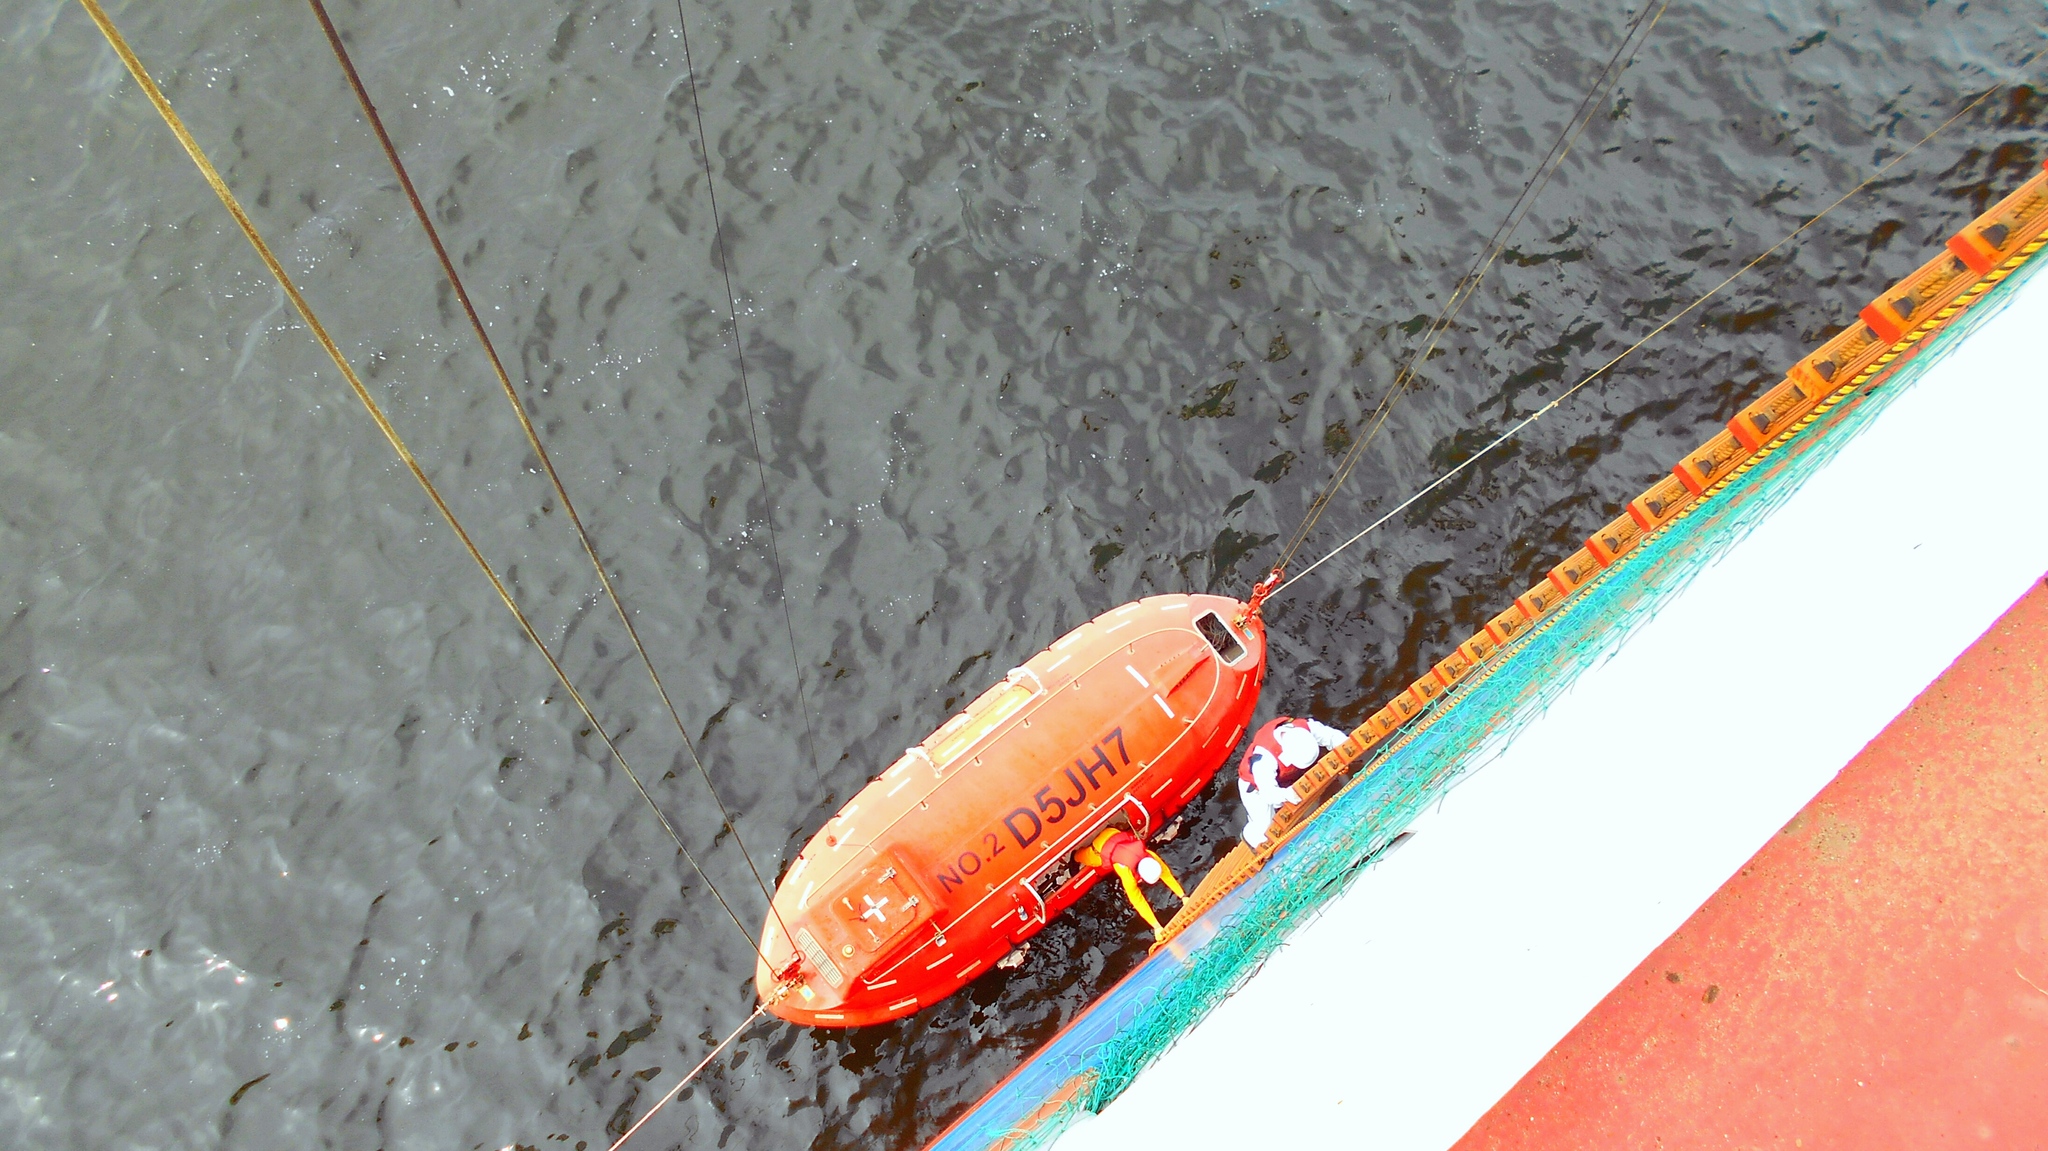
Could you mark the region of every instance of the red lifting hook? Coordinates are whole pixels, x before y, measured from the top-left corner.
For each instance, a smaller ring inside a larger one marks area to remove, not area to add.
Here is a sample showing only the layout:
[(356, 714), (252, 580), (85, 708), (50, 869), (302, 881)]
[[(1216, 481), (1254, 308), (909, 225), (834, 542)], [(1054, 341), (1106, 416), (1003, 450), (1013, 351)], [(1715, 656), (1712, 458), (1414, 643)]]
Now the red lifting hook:
[(1284, 578), (1284, 571), (1277, 567), (1272, 569), (1267, 578), (1256, 584), (1237, 622), (1241, 625), (1247, 620), (1260, 612), (1263, 602), (1280, 586)]

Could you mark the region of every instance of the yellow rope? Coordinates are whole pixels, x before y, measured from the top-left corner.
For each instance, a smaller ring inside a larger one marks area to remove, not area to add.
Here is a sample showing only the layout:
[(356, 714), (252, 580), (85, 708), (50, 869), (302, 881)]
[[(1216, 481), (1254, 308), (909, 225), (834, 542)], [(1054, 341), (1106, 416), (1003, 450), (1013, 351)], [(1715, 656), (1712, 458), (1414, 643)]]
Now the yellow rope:
[(749, 941), (755, 939), (710, 880), (617, 747), (610, 735), (460, 522), (336, 344), (217, 171), (97, 0), (78, 0), (105, 37), (296, 308), (397, 455), (413, 475), (532, 644), (542, 654), (568, 694), (655, 813), (662, 826)]

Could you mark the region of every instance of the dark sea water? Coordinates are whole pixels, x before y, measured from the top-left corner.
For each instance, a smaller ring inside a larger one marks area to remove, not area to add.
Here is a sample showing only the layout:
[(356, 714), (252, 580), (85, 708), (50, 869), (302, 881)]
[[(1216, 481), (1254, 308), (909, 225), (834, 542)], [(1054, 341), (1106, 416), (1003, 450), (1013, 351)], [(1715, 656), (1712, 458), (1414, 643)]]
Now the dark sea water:
[[(1084, 618), (1149, 592), (1249, 588), (1637, 13), (1616, 3), (1053, 3), (808, 0), (690, 7), (691, 32), (767, 480), (758, 483), (672, 6), (333, 0), (333, 11), (742, 834), (771, 879), (826, 815), (972, 693)], [(597, 743), (77, 5), (19, 0), (0, 14), (0, 283), (0, 1147), (79, 1148), (598, 1148), (752, 1009), (751, 951)], [(1864, 195), (1503, 451), (1272, 605), (1274, 708), (1355, 721), (1444, 652), (2047, 153), (2039, 4), (1677, 2), (1310, 541), (1313, 556), (1542, 403), (1992, 86), (2000, 91)], [(306, 8), (289, 0), (112, 4), (111, 10), (360, 371), (750, 929), (765, 905), (543, 480)], [(905, 1022), (846, 1035), (763, 1023), (639, 1137), (641, 1147), (918, 1147), (1141, 954), (1127, 911), (1105, 887), (1039, 938), (1028, 960)], [(1165, 853), (1192, 876), (1226, 848), (1238, 816), (1219, 783)], [(787, 630), (767, 550), (772, 525), (787, 577)]]

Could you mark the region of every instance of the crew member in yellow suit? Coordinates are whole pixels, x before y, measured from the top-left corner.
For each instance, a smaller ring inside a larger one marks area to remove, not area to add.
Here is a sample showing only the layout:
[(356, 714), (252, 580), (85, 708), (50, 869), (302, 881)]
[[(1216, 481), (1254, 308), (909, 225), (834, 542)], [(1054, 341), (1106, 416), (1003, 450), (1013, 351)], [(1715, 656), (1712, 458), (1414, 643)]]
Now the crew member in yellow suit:
[(1164, 929), (1141, 889), (1140, 884), (1165, 884), (1177, 898), (1185, 900), (1185, 893), (1174, 875), (1161, 858), (1133, 834), (1118, 828), (1105, 827), (1091, 843), (1076, 853), (1076, 861), (1085, 867), (1114, 870), (1130, 902), (1141, 917), (1153, 928), (1156, 938), (1164, 938)]

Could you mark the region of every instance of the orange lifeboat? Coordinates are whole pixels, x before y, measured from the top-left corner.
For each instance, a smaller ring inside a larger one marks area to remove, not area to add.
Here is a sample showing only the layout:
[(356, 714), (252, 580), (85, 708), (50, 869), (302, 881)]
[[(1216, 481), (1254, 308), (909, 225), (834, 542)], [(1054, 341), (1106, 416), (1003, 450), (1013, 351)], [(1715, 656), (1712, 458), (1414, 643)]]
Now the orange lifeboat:
[(769, 1011), (792, 1022), (825, 1027), (860, 1027), (906, 1016), (957, 991), (1077, 900), (1101, 875), (1074, 862), (1073, 854), (1111, 823), (1145, 837), (1204, 787), (1243, 734), (1263, 681), (1266, 646), (1261, 618), (1239, 600), (1203, 595), (1168, 595), (1123, 605), (1073, 630), (998, 682), (874, 779), (817, 832), (781, 879), (762, 936), (756, 984)]

